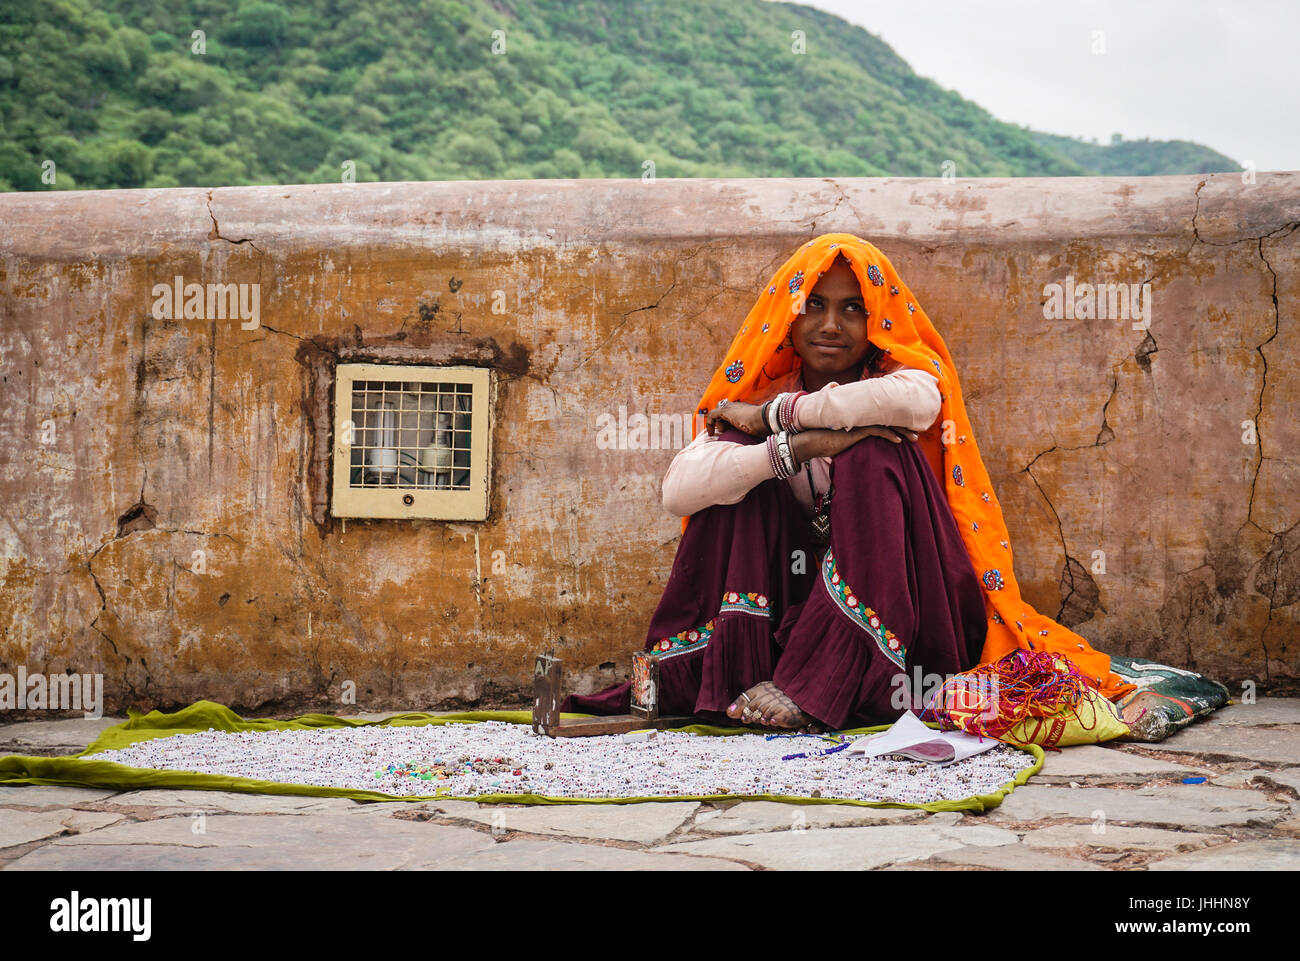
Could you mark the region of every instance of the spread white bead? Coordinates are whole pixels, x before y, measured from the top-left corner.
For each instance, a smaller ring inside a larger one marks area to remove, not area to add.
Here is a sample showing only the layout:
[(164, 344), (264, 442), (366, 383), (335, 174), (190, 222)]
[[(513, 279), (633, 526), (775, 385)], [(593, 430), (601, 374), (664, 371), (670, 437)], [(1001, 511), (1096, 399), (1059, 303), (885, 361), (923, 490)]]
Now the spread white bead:
[[(270, 781), (377, 792), (395, 796), (475, 797), (532, 794), (558, 798), (674, 797), (710, 795), (769, 795), (915, 803), (960, 799), (996, 791), (1033, 763), (1032, 755), (1004, 745), (944, 768), (914, 761), (864, 758), (847, 752), (783, 761), (782, 755), (821, 746), (820, 741), (745, 734), (712, 737), (664, 730), (651, 740), (632, 743), (620, 736), (551, 739), (533, 734), (529, 726), (490, 721), (481, 723), (235, 732), (208, 731), (157, 738), (87, 758), (140, 768), (189, 771)], [(437, 779), (438, 761), (445, 779)]]

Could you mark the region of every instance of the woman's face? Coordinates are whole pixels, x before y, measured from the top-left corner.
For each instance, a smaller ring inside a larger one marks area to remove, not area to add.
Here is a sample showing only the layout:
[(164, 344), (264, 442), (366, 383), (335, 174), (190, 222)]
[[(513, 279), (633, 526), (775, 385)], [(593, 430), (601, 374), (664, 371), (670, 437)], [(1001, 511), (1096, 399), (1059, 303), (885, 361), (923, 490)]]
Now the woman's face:
[(837, 379), (837, 375), (852, 371), (860, 374), (862, 364), (871, 347), (867, 337), (867, 315), (857, 278), (848, 262), (839, 256), (807, 296), (804, 313), (793, 322), (791, 330), (792, 343), (806, 370), (828, 379)]

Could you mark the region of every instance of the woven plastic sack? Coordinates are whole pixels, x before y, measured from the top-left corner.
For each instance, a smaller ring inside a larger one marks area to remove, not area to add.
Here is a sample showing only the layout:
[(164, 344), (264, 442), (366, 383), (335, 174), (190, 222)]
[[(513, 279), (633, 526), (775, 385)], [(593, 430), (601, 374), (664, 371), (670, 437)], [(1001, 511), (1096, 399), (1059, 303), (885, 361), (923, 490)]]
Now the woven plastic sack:
[(1130, 732), (1127, 741), (1158, 742), (1226, 704), (1230, 696), (1226, 687), (1197, 673), (1160, 664), (1148, 660), (1111, 655), (1111, 669), (1130, 683), (1137, 685), (1138, 690), (1122, 698), (1117, 704)]
[(1011, 743), (1061, 747), (1080, 744), (1093, 744), (1120, 738), (1129, 734), (1129, 728), (1122, 719), (1117, 707), (1096, 690), (1090, 690), (1075, 711), (1066, 711), (1026, 720), (1012, 729), (1007, 740)]

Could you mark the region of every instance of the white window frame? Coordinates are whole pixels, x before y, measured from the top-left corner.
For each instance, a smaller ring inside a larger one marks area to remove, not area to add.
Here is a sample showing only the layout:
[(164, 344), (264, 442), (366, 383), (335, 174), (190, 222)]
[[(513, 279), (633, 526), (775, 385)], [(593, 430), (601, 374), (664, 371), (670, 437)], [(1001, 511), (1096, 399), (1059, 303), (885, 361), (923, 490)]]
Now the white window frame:
[[(331, 514), (336, 518), (417, 519), (483, 521), (487, 518), (489, 508), (492, 418), (492, 380), (489, 368), (462, 366), (425, 366), (349, 363), (336, 366), (332, 444), (333, 452)], [(402, 383), (465, 383), (471, 385), (470, 489), (450, 490), (403, 486), (353, 487), (352, 447), (360, 431), (352, 422), (353, 384), (358, 381), (384, 381)]]

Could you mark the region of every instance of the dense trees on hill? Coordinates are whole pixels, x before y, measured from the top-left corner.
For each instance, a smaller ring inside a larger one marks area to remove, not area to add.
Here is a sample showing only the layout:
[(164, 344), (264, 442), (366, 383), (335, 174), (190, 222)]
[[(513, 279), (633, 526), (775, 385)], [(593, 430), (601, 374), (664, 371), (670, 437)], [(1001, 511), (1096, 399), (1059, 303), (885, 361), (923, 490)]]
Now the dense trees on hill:
[(339, 181), (350, 170), (357, 180), (591, 177), (639, 177), (651, 162), (656, 176), (940, 176), (949, 162), (956, 176), (1064, 175), (1091, 172), (1158, 173), (1237, 169), (1229, 159), (1194, 144), (1130, 142), (1104, 147), (1039, 134), (997, 121), (981, 108), (918, 76), (878, 37), (815, 9), (751, 0), (692, 0), (669, 4), (637, 0), (253, 0), (46, 0), (0, 7), (0, 189), (17, 190)]

